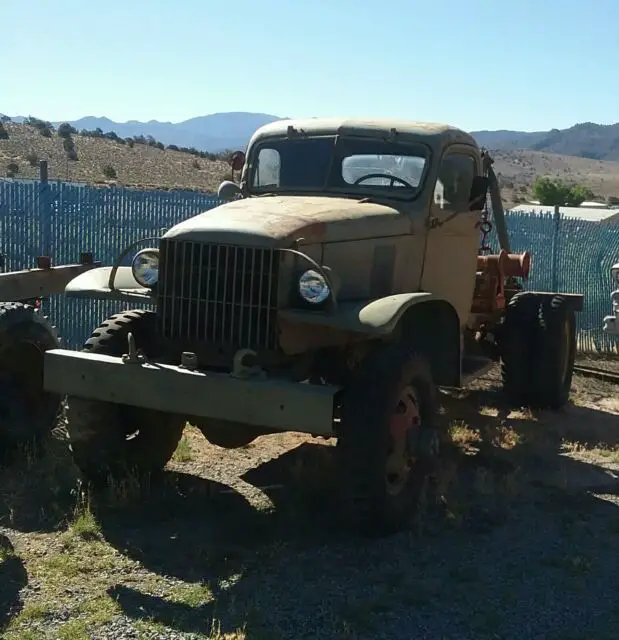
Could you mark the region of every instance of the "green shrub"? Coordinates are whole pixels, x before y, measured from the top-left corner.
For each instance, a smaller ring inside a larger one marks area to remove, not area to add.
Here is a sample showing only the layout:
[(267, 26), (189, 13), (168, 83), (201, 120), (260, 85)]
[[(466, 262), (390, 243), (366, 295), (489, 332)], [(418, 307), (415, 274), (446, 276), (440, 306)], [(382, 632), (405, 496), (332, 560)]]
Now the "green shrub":
[(103, 175), (108, 179), (116, 179), (117, 177), (117, 173), (114, 167), (110, 165), (107, 165), (103, 167)]
[(72, 134), (76, 134), (77, 130), (67, 122), (60, 124), (57, 130), (58, 136), (64, 138), (70, 138)]

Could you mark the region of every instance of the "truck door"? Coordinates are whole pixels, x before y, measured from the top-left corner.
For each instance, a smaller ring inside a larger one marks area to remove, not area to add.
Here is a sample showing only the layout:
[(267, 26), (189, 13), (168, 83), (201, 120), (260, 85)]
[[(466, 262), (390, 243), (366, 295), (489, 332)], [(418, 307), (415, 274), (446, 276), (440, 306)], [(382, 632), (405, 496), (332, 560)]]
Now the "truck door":
[(460, 318), (461, 324), (465, 324), (469, 315), (475, 283), (476, 265), (479, 240), (479, 232), (477, 225), (480, 215), (479, 211), (469, 211), (469, 200), (474, 177), (480, 174), (480, 161), (472, 148), (465, 145), (453, 145), (446, 150), (441, 159), (432, 203), (429, 210), (426, 250), (421, 283), (422, 289), (448, 300), (456, 309)]

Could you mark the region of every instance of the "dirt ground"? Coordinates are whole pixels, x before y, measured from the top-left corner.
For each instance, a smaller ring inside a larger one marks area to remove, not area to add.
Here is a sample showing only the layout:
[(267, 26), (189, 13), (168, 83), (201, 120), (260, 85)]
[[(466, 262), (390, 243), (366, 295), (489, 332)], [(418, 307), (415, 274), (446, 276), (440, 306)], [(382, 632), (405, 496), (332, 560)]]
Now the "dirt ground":
[(195, 429), (188, 427), (162, 482), (144, 492), (128, 486), (97, 506), (86, 504), (64, 442), (59, 438), (41, 460), (31, 458), (0, 473), (0, 636), (8, 640), (164, 638), (306, 639), (390, 639), (401, 638), (459, 640), (483, 638), (616, 639), (619, 620), (619, 388), (575, 376), (571, 406), (558, 413), (507, 411), (501, 403), (496, 371), (461, 393), (442, 393), (444, 419), (450, 430), (438, 490), (411, 530), (381, 541), (351, 538), (336, 526), (331, 443), (290, 434), (266, 437), (233, 452), (209, 445)]

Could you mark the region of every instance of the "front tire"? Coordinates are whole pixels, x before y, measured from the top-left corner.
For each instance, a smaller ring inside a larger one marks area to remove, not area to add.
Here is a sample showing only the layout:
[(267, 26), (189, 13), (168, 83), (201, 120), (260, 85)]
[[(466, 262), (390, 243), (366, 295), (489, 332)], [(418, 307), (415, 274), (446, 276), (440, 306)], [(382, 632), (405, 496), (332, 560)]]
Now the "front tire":
[[(101, 486), (111, 481), (119, 482), (131, 477), (141, 479), (160, 472), (171, 458), (181, 437), (185, 424), (183, 417), (154, 410), (100, 401), (96, 401), (70, 396), (67, 400), (67, 416), (70, 447), (75, 462), (85, 479), (95, 486)], [(83, 351), (119, 357), (127, 351), (127, 339), (129, 332), (133, 334), (137, 349), (148, 357), (157, 357), (156, 316), (153, 312), (144, 310), (132, 310), (113, 315), (100, 325), (84, 345)]]
[(51, 432), (56, 423), (62, 396), (45, 392), (43, 386), (44, 351), (58, 347), (59, 343), (55, 329), (41, 313), (31, 306), (16, 302), (0, 302), (0, 456), (6, 461), (20, 448), (40, 445)]
[(437, 424), (438, 405), (436, 388), (427, 362), (405, 346), (394, 344), (380, 347), (364, 363), (345, 393), (343, 400), (336, 452), (343, 510), (348, 524), (361, 533), (372, 535), (388, 535), (409, 526), (425, 494), (426, 483), (437, 462), (439, 439)]

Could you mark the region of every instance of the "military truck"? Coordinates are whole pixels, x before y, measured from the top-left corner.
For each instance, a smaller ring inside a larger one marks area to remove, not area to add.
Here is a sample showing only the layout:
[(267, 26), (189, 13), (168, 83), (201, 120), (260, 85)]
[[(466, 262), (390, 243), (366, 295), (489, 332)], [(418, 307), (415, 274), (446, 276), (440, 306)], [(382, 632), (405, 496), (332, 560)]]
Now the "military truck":
[[(435, 467), (441, 439), (437, 387), (460, 387), (501, 361), (504, 391), (512, 403), (558, 409), (568, 401), (575, 351), (575, 312), (582, 309), (582, 295), (524, 291), (531, 264), (531, 255), (511, 253), (498, 185), (490, 157), (468, 133), (447, 125), (404, 121), (315, 119), (278, 121), (256, 130), (246, 150), (233, 155), (232, 170), (241, 171), (240, 182), (224, 181), (218, 193), (227, 203), (175, 225), (152, 246), (136, 251), (131, 267), (118, 264), (84, 273), (68, 285), (66, 294), (154, 304), (156, 310), (132, 309), (113, 315), (94, 331), (81, 352), (57, 349), (46, 352), (45, 387), (50, 393), (68, 394), (68, 427), (74, 459), (93, 486), (129, 474), (149, 474), (161, 470), (172, 455), (187, 421), (199, 428), (210, 442), (225, 448), (240, 447), (265, 434), (289, 430), (336, 439), (337, 490), (348, 522), (363, 531), (388, 532), (406, 526)], [(495, 225), (501, 251), (491, 254), (487, 238)]]
[(611, 267), (611, 276), (614, 286), (616, 286), (616, 290), (611, 293), (612, 315), (606, 316), (604, 319), (604, 330), (607, 334), (612, 335), (619, 336), (619, 262)]
[[(62, 293), (68, 283), (78, 275), (98, 266), (90, 253), (82, 253), (78, 263), (65, 265), (53, 266), (48, 256), (37, 257), (35, 268), (9, 272), (0, 272), (0, 359), (0, 392), (2, 396), (0, 403), (0, 461), (6, 462), (7, 458), (19, 448), (32, 443), (39, 444), (55, 425), (62, 396), (43, 391), (43, 354), (47, 349), (57, 348), (60, 344), (56, 329), (41, 311), (43, 298), (55, 293)], [(0, 269), (4, 268), (4, 256), (0, 256)]]

